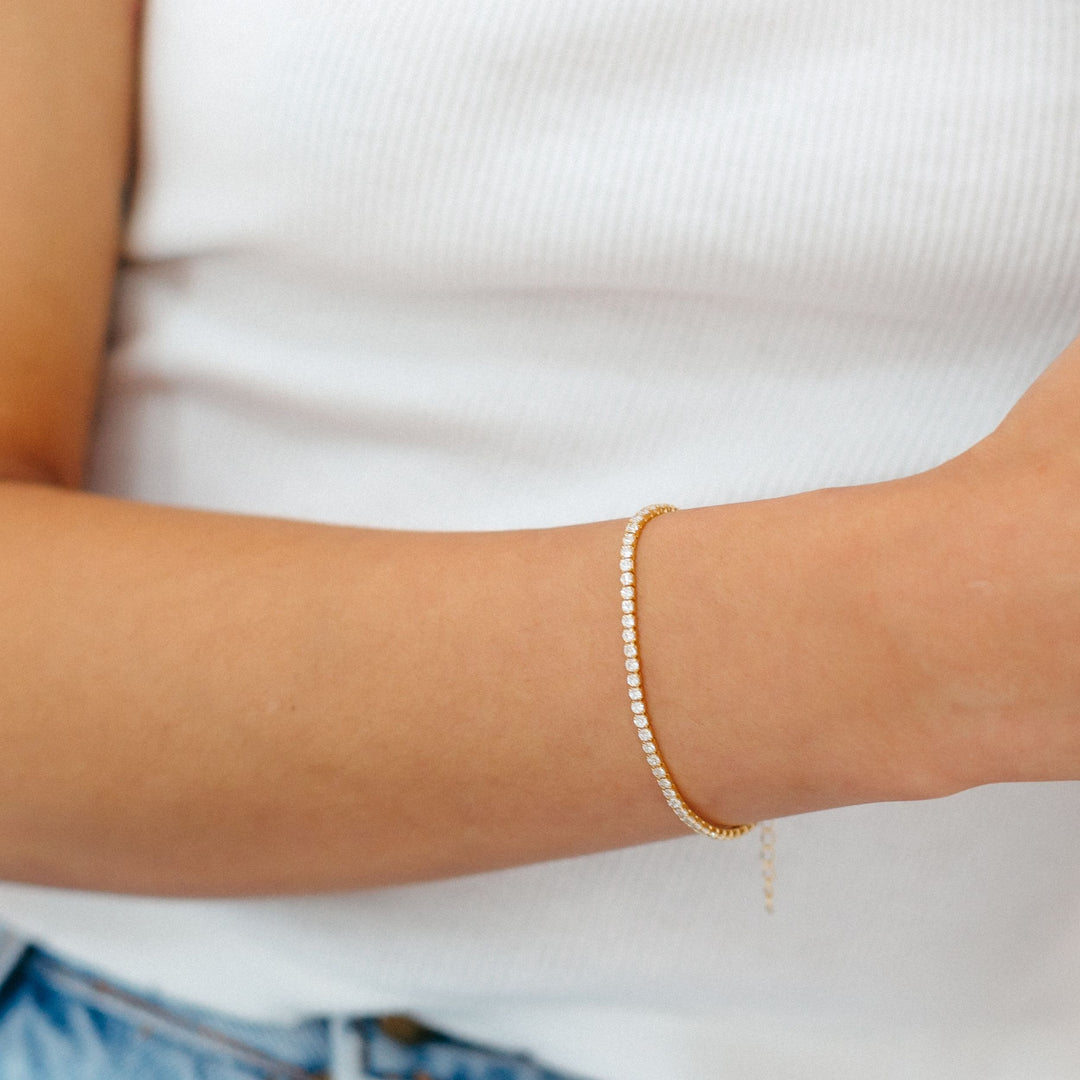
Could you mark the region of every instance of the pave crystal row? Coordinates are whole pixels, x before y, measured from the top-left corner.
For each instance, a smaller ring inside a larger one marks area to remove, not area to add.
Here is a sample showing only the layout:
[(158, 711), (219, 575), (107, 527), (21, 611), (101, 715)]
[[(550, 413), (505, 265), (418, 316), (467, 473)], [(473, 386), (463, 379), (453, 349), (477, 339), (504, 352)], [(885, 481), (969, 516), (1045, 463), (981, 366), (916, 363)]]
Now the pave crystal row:
[(744, 835), (755, 827), (750, 824), (734, 825), (714, 824), (699, 816), (684, 800), (669, 773), (650, 723), (645, 700), (637, 635), (636, 612), (636, 574), (635, 563), (637, 543), (645, 525), (655, 517), (674, 511), (676, 507), (666, 504), (653, 504), (643, 509), (627, 522), (620, 551), (620, 571), (623, 649), (631, 714), (648, 765), (666, 801), (678, 818), (691, 830), (713, 839), (729, 839)]

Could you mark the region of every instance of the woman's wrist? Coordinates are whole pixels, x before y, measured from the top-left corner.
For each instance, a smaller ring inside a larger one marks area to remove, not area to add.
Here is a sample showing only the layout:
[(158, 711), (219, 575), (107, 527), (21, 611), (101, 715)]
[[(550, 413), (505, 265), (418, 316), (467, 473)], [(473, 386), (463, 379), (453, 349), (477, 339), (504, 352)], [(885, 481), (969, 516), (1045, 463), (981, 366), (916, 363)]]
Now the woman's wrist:
[(926, 690), (909, 655), (898, 649), (893, 606), (904, 601), (895, 565), (920, 534), (915, 516), (930, 504), (917, 483), (905, 481), (812, 492), (790, 497), (689, 511), (656, 520), (642, 541), (639, 556), (640, 631), (652, 720), (664, 742), (671, 771), (698, 812), (721, 821), (748, 821), (860, 802), (931, 797), (957, 789), (955, 775), (938, 750)]

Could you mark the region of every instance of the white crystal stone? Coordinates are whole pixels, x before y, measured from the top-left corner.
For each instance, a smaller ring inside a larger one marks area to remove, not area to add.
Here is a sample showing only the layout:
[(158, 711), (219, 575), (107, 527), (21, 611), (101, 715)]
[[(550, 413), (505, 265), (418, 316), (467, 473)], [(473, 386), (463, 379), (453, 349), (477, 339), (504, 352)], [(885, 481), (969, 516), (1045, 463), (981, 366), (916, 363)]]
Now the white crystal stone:
[(640, 715), (645, 713), (645, 707), (643, 701), (633, 701), (631, 705), (631, 711), (635, 714)]
[(633, 559), (624, 556), (620, 561), (620, 570), (625, 572), (626, 571), (633, 571)]
[(636, 670), (627, 675), (627, 684), (632, 687), (636, 687), (641, 685), (641, 680), (640, 673), (639, 675)]
[(633, 644), (628, 644), (624, 646), (624, 655), (629, 659), (634, 659), (637, 655), (637, 647)]
[(644, 742), (650, 741), (654, 738), (650, 728), (646, 727), (639, 729), (638, 734), (639, 738)]
[(635, 618), (633, 614), (624, 614), (622, 617), (622, 624), (624, 627), (631, 628), (635, 626)]
[(622, 547), (633, 547), (636, 540), (636, 535), (627, 531), (622, 538)]
[(659, 780), (659, 784), (662, 788), (669, 789), (672, 787), (672, 782), (667, 778)]
[(620, 577), (620, 583), (624, 586), (632, 586), (634, 583), (634, 574), (631, 572), (623, 572)]
[(628, 694), (631, 701), (641, 701), (643, 697), (642, 690), (638, 687), (632, 687), (628, 690)]
[(659, 756), (651, 752), (647, 754), (646, 760), (648, 764), (653, 767), (659, 766), (661, 764), (661, 760)]
[(632, 628), (625, 628), (622, 632), (622, 641), (629, 643), (635, 642), (636, 638), (636, 631)]
[(645, 753), (650, 755), (655, 753), (656, 747), (654, 743), (650, 741), (643, 742), (642, 748)]
[(634, 601), (631, 599), (625, 599), (621, 601), (621, 608), (624, 613), (631, 614), (634, 612)]
[(633, 586), (623, 586), (620, 591), (620, 594), (623, 600), (633, 600), (635, 593)]
[(666, 770), (661, 766), (657, 766), (652, 769), (653, 775), (659, 779), (666, 776)]
[(631, 545), (624, 544), (620, 549), (620, 558), (627, 559), (632, 559), (634, 555), (634, 547)]
[(633, 718), (634, 724), (641, 729), (645, 729), (648, 724), (647, 718), (643, 715), (634, 715)]
[(640, 529), (642, 521), (640, 517), (634, 516), (627, 524), (625, 529), (629, 532), (636, 532)]

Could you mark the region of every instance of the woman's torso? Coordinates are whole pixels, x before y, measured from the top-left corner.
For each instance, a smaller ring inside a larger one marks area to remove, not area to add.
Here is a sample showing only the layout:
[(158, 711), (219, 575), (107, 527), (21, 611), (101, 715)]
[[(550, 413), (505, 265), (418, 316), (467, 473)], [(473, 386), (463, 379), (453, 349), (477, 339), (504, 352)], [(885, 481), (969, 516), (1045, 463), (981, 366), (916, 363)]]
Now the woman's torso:
[[(95, 451), (94, 488), (155, 501), (402, 528), (508, 528), (617, 517), (657, 498), (690, 506), (884, 479), (931, 467), (982, 437), (1080, 326), (1080, 7), (1064, 0), (707, 2), (703, 0), (342, 3), (331, 0), (158, 0), (148, 9), (141, 165)], [(128, 979), (230, 1011), (271, 1018), (327, 1011), (410, 1010), (439, 1025), (531, 1046), (556, 1063), (608, 1078), (749, 1076), (1066, 1077), (1080, 1045), (1080, 868), (1061, 836), (1080, 806), (1073, 784), (980, 789), (937, 803), (850, 808), (781, 822), (777, 915), (763, 914), (754, 843), (686, 840), (439, 883), (348, 895), (227, 901), (162, 901), (0, 886), (0, 914), (62, 950)]]

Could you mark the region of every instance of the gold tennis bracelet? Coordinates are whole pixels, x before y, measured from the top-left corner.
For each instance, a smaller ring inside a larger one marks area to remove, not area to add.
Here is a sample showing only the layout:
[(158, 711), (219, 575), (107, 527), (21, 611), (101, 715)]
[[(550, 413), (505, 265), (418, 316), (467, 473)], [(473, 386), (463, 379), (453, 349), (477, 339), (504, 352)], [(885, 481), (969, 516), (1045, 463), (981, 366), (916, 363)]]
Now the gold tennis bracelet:
[[(713, 839), (730, 839), (744, 835), (754, 828), (753, 824), (730, 825), (710, 822), (695, 812), (679, 792), (661, 752), (649, 718), (646, 704), (637, 631), (636, 590), (636, 554), (637, 544), (645, 525), (655, 517), (675, 511), (676, 507), (666, 504), (654, 504), (644, 508), (626, 523), (620, 551), (620, 570), (623, 648), (632, 718), (648, 764), (665, 800), (679, 819), (694, 832)], [(761, 824), (761, 861), (765, 908), (770, 914), (774, 908), (775, 866), (775, 834), (772, 820)]]
[(637, 632), (636, 609), (636, 552), (638, 540), (647, 523), (658, 516), (675, 511), (676, 507), (666, 504), (653, 504), (641, 510), (626, 523), (620, 551), (620, 570), (623, 648), (632, 718), (650, 769), (665, 799), (678, 818), (693, 831), (714, 839), (730, 839), (744, 835), (754, 828), (753, 824), (729, 825), (709, 822), (690, 807), (677, 788), (661, 752), (647, 712)]

